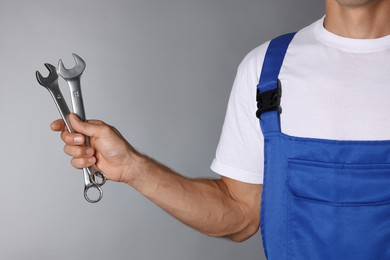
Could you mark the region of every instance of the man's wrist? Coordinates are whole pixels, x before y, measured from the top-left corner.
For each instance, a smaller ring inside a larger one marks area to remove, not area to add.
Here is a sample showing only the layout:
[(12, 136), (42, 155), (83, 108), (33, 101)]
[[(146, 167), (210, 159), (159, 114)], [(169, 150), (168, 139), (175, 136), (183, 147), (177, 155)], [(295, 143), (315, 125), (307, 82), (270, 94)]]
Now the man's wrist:
[(133, 187), (136, 181), (142, 173), (146, 171), (146, 168), (149, 160), (148, 157), (140, 153), (133, 149), (132, 149), (128, 151), (128, 155), (125, 163), (123, 169), (123, 175), (124, 177), (122, 182), (123, 182)]

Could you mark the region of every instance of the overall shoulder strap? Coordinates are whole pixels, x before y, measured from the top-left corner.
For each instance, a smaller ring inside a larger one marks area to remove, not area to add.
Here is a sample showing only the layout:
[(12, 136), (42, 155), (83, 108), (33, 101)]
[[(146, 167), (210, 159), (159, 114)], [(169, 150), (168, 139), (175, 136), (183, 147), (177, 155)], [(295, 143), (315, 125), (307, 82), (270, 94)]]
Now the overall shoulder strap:
[(280, 122), (279, 118), (280, 110), (281, 85), (278, 79), (279, 73), (286, 53), (289, 45), (296, 33), (290, 33), (288, 34), (282, 35), (270, 41), (268, 48), (266, 52), (263, 64), (259, 82), (257, 86), (257, 105), (258, 109), (256, 115), (260, 120), (260, 124), (264, 135), (273, 132), (280, 132)]

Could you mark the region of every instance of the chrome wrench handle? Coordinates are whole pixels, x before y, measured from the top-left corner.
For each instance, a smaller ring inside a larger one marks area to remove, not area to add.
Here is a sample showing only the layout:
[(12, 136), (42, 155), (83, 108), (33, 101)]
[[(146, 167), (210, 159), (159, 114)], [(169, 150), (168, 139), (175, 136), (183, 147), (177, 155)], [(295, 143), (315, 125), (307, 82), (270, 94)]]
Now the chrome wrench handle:
[[(81, 86), (81, 76), (86, 66), (84, 60), (74, 53), (73, 56), (76, 62), (76, 66), (71, 69), (66, 69), (61, 59), (59, 62), (58, 69), (59, 75), (64, 78), (68, 85), (70, 90), (73, 112), (79, 116), (82, 121), (86, 121), (85, 111), (84, 106), (82, 95)], [(106, 178), (105, 174), (94, 165), (94, 166), (86, 168), (90, 177), (90, 181), (94, 184), (98, 186), (102, 186), (106, 182)], [(87, 146), (90, 146), (90, 141), (88, 136), (85, 136), (85, 142)]]
[[(67, 82), (70, 90), (73, 111), (82, 121), (86, 121), (85, 111), (84, 106), (81, 89), (80, 81), (80, 77), (75, 77), (77, 78), (70, 79), (66, 79)], [(86, 169), (88, 174), (89, 174), (91, 182), (96, 185), (101, 186), (106, 182), (106, 178), (104, 173), (101, 171), (95, 166), (91, 166)], [(86, 146), (90, 146), (90, 138), (87, 136), (85, 136), (85, 144)]]
[[(88, 170), (88, 168), (83, 168), (84, 184), (84, 197), (88, 202), (93, 203), (99, 202), (103, 196), (103, 192), (100, 186), (95, 184), (90, 181), (90, 173)], [(90, 193), (91, 189), (96, 189), (98, 192), (98, 197), (94, 199), (91, 198)]]
[[(70, 132), (74, 132), (73, 128), (68, 120), (68, 116), (70, 115), (70, 111), (59, 87), (58, 82), (54, 82), (50, 87), (47, 87), (47, 89), (51, 95), (61, 116), (63, 119), (66, 126), (69, 131)], [(47, 66), (51, 66), (53, 65), (47, 64)]]
[[(58, 76), (56, 68), (52, 65), (47, 63), (45, 65), (49, 72), (49, 76), (45, 78), (37, 71), (36, 73), (36, 77), (40, 85), (41, 85), (47, 89), (51, 95), (62, 118), (69, 132), (75, 132), (70, 123), (68, 119), (70, 112), (69, 108), (63, 96), (58, 84)], [(87, 201), (91, 203), (95, 203), (101, 200), (103, 194), (102, 190), (98, 184), (91, 183), (88, 168), (83, 168), (84, 180), (84, 196)], [(88, 194), (88, 191), (92, 188), (98, 189), (99, 194), (96, 199), (91, 199)]]

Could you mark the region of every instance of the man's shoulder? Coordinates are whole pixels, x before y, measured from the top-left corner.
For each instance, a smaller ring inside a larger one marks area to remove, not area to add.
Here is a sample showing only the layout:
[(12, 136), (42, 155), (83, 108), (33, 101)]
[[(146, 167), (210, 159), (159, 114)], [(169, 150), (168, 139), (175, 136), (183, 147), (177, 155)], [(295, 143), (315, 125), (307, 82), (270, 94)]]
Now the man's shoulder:
[[(250, 51), (244, 58), (240, 64), (239, 71), (244, 71), (250, 69), (255, 69), (258, 71), (260, 70), (268, 47), (271, 40), (284, 34), (277, 35), (270, 40), (263, 43)], [(309, 47), (310, 43), (315, 44), (317, 41), (314, 32), (314, 28), (320, 19), (312, 24), (298, 31), (295, 35), (293, 40), (291, 44), (295, 46), (296, 45), (305, 45), (305, 48)]]
[(258, 69), (262, 67), (261, 66), (263, 60), (267, 49), (269, 44), (269, 41), (268, 41), (251, 50), (244, 58), (241, 62), (238, 68), (238, 73), (242, 73), (249, 70), (253, 70), (258, 71)]

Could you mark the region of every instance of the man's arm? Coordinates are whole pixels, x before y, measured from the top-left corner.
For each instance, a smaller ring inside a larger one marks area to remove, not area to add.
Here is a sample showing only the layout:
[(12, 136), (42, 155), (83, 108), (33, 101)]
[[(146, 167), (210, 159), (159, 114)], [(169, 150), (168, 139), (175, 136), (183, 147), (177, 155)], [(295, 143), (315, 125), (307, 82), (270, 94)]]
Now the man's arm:
[[(120, 134), (116, 129), (100, 121), (93, 120), (86, 123), (79, 120), (72, 114), (70, 118), (73, 127), (79, 134), (68, 133), (62, 120), (54, 121), (51, 126), (54, 131), (62, 131), (61, 136), (65, 143), (64, 151), (72, 157), (72, 165), (77, 168), (87, 167), (95, 163), (107, 175), (108, 179), (126, 183), (138, 191), (167, 212), (185, 224), (205, 234), (212, 236), (225, 237), (237, 242), (245, 240), (254, 234), (259, 226), (262, 185), (244, 183), (224, 177), (218, 180), (198, 179), (190, 179), (182, 176), (165, 166), (148, 157), (137, 152)], [(80, 146), (85, 142), (83, 134), (91, 138), (91, 147)]]

